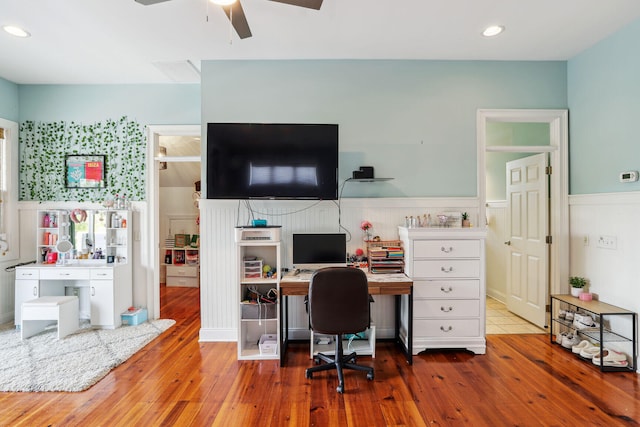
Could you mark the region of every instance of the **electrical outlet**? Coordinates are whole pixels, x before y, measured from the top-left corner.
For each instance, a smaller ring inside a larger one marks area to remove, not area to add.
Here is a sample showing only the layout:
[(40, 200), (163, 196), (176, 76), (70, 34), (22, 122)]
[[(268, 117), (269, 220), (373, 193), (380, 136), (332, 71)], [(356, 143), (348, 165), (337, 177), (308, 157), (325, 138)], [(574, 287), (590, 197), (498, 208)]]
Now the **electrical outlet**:
[(617, 249), (617, 238), (616, 236), (604, 235), (599, 235), (597, 243), (597, 247), (607, 249), (613, 249), (613, 250)]

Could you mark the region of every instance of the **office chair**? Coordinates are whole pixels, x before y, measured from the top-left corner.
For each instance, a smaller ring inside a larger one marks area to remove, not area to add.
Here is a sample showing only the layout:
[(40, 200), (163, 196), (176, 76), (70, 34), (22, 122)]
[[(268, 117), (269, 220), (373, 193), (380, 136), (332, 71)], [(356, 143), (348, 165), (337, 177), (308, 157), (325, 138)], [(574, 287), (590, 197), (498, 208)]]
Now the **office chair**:
[(339, 381), (337, 391), (343, 394), (344, 388), (343, 369), (353, 369), (367, 372), (367, 380), (374, 380), (374, 368), (356, 364), (356, 351), (345, 356), (343, 352), (342, 334), (361, 332), (368, 328), (370, 321), (370, 308), (367, 278), (365, 273), (359, 269), (343, 267), (331, 267), (318, 270), (312, 276), (310, 281), (308, 306), (311, 329), (315, 332), (334, 336), (335, 343), (335, 355), (331, 356), (320, 353), (313, 358), (317, 364), (323, 361), (327, 363), (306, 369), (305, 377), (311, 380), (314, 372), (336, 369)]

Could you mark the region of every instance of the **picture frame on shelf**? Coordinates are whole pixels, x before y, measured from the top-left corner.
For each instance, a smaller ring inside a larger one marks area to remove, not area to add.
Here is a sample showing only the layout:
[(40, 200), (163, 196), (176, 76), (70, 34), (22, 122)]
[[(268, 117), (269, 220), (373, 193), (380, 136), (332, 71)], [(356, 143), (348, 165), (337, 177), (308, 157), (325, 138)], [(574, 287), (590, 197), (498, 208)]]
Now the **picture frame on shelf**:
[(106, 155), (90, 155), (66, 155), (65, 160), (65, 184), (66, 188), (106, 188)]

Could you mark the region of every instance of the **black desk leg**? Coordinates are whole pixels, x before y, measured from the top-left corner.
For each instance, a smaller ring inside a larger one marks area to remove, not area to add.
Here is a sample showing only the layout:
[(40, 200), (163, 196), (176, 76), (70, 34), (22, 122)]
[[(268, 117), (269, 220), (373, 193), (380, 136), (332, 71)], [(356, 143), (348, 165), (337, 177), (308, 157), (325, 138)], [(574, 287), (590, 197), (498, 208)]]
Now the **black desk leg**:
[(408, 364), (412, 364), (413, 319), (413, 287), (407, 296), (408, 298), (407, 340), (407, 347), (405, 347), (400, 336), (400, 326), (402, 323), (401, 302), (403, 295), (395, 295), (395, 339), (397, 343), (401, 348), (406, 358)]
[(286, 295), (281, 297), (280, 312), (280, 328), (281, 328), (280, 332), (281, 336), (280, 339), (281, 343), (280, 356), (280, 367), (284, 366), (284, 361), (286, 356), (286, 352), (288, 345), (288, 296)]

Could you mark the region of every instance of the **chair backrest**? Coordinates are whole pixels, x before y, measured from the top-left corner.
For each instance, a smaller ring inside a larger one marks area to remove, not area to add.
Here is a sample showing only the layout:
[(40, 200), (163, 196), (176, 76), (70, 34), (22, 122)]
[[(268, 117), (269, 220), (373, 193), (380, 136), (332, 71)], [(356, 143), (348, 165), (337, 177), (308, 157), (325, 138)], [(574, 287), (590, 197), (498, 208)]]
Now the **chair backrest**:
[(360, 269), (344, 267), (330, 267), (318, 270), (311, 277), (309, 289), (309, 312), (311, 328), (316, 332), (335, 335), (337, 334), (361, 332), (367, 328), (370, 320), (368, 284), (366, 274)]

